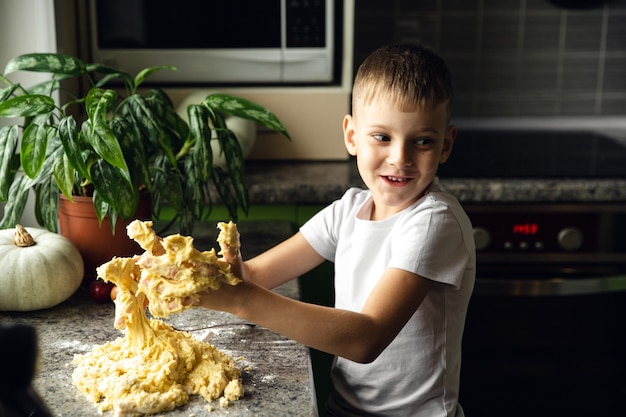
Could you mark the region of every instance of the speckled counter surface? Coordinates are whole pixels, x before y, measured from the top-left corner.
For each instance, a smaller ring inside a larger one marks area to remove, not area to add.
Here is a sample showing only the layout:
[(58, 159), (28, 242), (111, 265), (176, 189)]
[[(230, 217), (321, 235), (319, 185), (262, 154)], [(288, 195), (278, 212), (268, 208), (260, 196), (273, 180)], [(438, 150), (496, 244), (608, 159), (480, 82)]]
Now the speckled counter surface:
[[(353, 160), (343, 162), (311, 162), (307, 163), (285, 162), (248, 162), (247, 169), (250, 197), (253, 204), (325, 204), (340, 197), (347, 188), (362, 185)], [(474, 179), (442, 178), (441, 182), (445, 189), (454, 195), (462, 202), (481, 203), (498, 202), (626, 202), (626, 179), (516, 179), (506, 178)]]
[[(186, 417), (195, 416), (316, 416), (311, 384), (309, 356), (308, 349), (265, 328), (245, 323), (232, 315), (200, 309), (189, 309), (166, 320), (178, 329), (191, 331), (194, 337), (212, 344), (235, 358), (242, 372), (245, 396), (227, 408), (222, 409), (217, 402), (212, 403), (213, 411), (205, 409), (208, 403), (200, 397), (192, 397), (189, 404), (161, 415)], [(87, 291), (82, 288), (66, 302), (52, 308), (40, 311), (20, 313), (0, 313), (0, 321), (33, 325), (37, 330), (40, 350), (40, 367), (33, 383), (34, 387), (56, 417), (85, 417), (98, 415), (96, 408), (84, 398), (72, 384), (71, 375), (74, 367), (71, 363), (74, 355), (88, 352), (94, 345), (102, 344), (122, 336), (113, 326), (114, 314), (114, 304), (97, 304), (90, 299)], [(240, 231), (246, 238), (246, 246), (242, 248), (245, 257), (252, 256), (290, 235), (293, 227), (280, 221), (258, 225), (241, 224)], [(204, 251), (213, 245), (215, 224), (205, 228), (202, 224), (197, 233), (196, 246)], [(300, 296), (297, 282), (293, 281), (276, 289), (279, 293), (294, 298)]]

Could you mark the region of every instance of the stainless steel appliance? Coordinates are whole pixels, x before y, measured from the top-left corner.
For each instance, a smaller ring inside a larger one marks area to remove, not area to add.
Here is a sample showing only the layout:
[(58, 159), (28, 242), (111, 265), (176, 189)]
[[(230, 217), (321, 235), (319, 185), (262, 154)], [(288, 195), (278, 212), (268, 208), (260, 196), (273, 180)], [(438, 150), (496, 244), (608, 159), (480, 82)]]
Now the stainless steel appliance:
[[(132, 73), (146, 67), (168, 64), (175, 65), (179, 71), (159, 71), (150, 80), (163, 83), (195, 85), (202, 84), (261, 84), (284, 85), (292, 83), (309, 84), (338, 84), (341, 73), (340, 67), (343, 35), (342, 20), (343, 2), (326, 0), (296, 1), (277, 0), (265, 1), (244, 0), (224, 2), (210, 2), (199, 0), (187, 1), (182, 4), (169, 0), (154, 0), (147, 2), (140, 0), (89, 0), (89, 37), (92, 61), (123, 68)], [(175, 9), (176, 16), (170, 12)]]
[[(460, 400), (468, 417), (513, 416), (615, 416), (624, 414), (623, 400), (626, 394), (626, 202), (614, 201), (581, 202), (575, 200), (559, 202), (526, 201), (522, 198), (514, 202), (465, 202), (464, 206), (473, 223), (477, 248), (477, 277), (475, 291), (469, 308), (464, 339)], [(468, 178), (510, 178), (512, 187), (517, 179), (601, 178), (607, 180), (626, 177), (626, 149), (622, 143), (602, 135), (577, 132), (537, 132), (471, 131), (458, 137), (454, 152), (458, 158), (448, 172), (442, 170), (441, 175)]]

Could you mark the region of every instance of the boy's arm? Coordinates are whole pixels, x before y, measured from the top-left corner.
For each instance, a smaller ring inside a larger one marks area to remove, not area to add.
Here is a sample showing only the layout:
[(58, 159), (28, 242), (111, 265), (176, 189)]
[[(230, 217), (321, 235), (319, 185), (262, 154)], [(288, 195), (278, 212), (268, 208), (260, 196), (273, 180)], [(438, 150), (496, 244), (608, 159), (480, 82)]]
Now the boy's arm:
[[(228, 311), (246, 320), (252, 321), (308, 346), (358, 362), (366, 363), (374, 360), (396, 336), (417, 309), (431, 287), (431, 281), (400, 269), (390, 268), (385, 273), (368, 298), (361, 312), (354, 312), (300, 302), (271, 292), (251, 281), (245, 281), (235, 286), (223, 286), (220, 290), (203, 295), (199, 304), (206, 308)], [(299, 260), (291, 260), (297, 264)]]
[(226, 259), (233, 265), (233, 273), (241, 278), (252, 281), (262, 287), (269, 289), (276, 287), (309, 271), (323, 262), (324, 258), (315, 251), (300, 232), (265, 252), (245, 262), (241, 262), (241, 257), (237, 260)]

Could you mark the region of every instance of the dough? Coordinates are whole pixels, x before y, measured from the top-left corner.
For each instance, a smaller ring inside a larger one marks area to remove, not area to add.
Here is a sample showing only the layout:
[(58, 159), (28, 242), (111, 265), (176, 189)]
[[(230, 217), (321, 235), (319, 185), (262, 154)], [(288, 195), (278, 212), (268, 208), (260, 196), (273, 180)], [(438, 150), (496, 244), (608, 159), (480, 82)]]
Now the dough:
[[(215, 250), (200, 252), (193, 247), (193, 238), (177, 234), (161, 239), (153, 232), (151, 222), (143, 222), (136, 220), (127, 227), (129, 237), (133, 238), (146, 252), (134, 261), (141, 268), (141, 278), (138, 285), (138, 292), (146, 295), (150, 302), (149, 309), (154, 317), (166, 317), (173, 313), (177, 313), (190, 306), (192, 299), (196, 301), (200, 292), (207, 290), (217, 290), (223, 282), (234, 286), (241, 281), (230, 272), (230, 265), (216, 255)], [(217, 239), (224, 251), (234, 247), (239, 251), (239, 236), (235, 224), (231, 223), (219, 223), (220, 233)], [(98, 268), (98, 275), (107, 281), (110, 262)]]
[[(196, 340), (189, 333), (176, 330), (157, 318), (147, 318), (145, 304), (147, 298), (152, 316), (164, 317), (191, 307), (201, 291), (218, 289), (222, 284), (235, 285), (241, 281), (230, 272), (230, 265), (215, 254), (215, 250), (200, 252), (193, 247), (193, 238), (175, 235), (160, 239), (152, 229), (152, 222), (133, 221), (127, 228), (128, 235), (139, 243), (146, 253), (132, 258), (115, 258), (97, 268), (98, 276), (103, 280), (113, 282), (119, 288), (115, 303), (115, 327), (125, 332), (124, 336), (93, 348), (91, 352), (74, 357), (73, 363), (77, 366), (72, 375), (73, 384), (91, 401), (98, 404), (99, 411), (113, 410), (116, 416), (134, 416), (170, 410), (187, 402), (190, 395), (200, 395), (210, 402), (218, 399), (223, 407), (243, 396), (241, 373), (230, 356), (217, 350), (214, 346)], [(218, 240), (222, 250), (239, 250), (239, 236), (235, 223), (218, 223), (221, 230)]]

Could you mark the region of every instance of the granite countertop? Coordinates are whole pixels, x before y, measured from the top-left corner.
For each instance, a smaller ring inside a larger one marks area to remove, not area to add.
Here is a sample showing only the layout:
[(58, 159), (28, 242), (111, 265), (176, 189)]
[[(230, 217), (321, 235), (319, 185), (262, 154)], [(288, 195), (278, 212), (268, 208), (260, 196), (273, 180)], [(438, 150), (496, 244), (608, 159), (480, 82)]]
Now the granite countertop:
[[(322, 162), (265, 162), (249, 161), (246, 165), (251, 204), (303, 204), (324, 205), (340, 197), (351, 186), (363, 187), (362, 182), (355, 167), (355, 162), (351, 159), (346, 161)], [(564, 202), (626, 202), (626, 179), (610, 179), (534, 178), (530, 179), (518, 178), (441, 178), (441, 183), (445, 189), (454, 195), (463, 203)]]
[[(158, 415), (169, 416), (315, 416), (314, 392), (311, 381), (309, 353), (306, 347), (262, 327), (246, 323), (229, 314), (201, 309), (190, 309), (165, 320), (176, 328), (189, 331), (199, 340), (207, 341), (237, 359), (242, 373), (245, 396), (222, 410), (217, 402), (212, 404), (214, 411), (208, 412), (205, 407), (208, 403), (202, 397), (192, 397), (187, 405)], [(71, 374), (74, 368), (71, 364), (74, 355), (88, 352), (95, 344), (102, 344), (122, 336), (113, 326), (114, 308), (113, 303), (99, 304), (91, 300), (86, 289), (81, 287), (71, 298), (54, 308), (32, 312), (0, 312), (0, 321), (34, 326), (39, 337), (40, 365), (32, 385), (56, 417), (81, 417), (98, 415), (95, 406), (84, 398), (71, 382)], [(294, 227), (286, 222), (274, 222), (257, 224), (242, 222), (239, 226), (241, 234), (246, 237), (242, 252), (246, 258), (261, 252), (290, 235)], [(194, 234), (196, 247), (204, 251), (214, 246), (215, 224), (199, 226)], [(281, 294), (294, 298), (299, 296), (298, 284), (295, 280), (276, 289)]]

